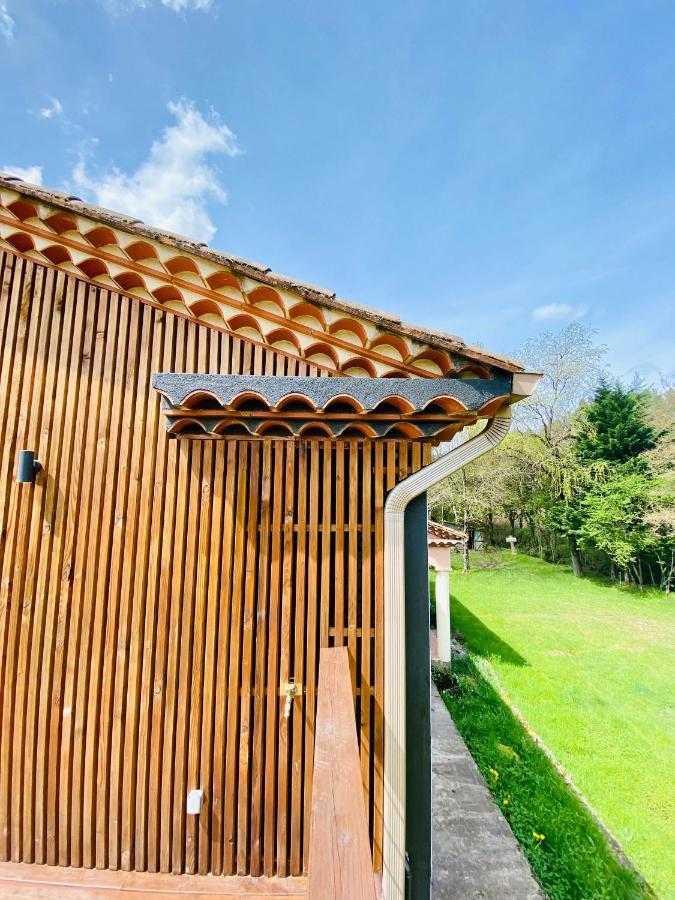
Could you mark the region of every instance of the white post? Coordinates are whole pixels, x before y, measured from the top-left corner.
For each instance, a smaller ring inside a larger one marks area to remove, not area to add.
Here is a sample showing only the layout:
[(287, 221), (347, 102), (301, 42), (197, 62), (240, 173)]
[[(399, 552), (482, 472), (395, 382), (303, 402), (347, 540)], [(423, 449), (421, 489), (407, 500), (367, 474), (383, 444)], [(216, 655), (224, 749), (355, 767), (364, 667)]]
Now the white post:
[(437, 569), (435, 581), (436, 613), (437, 643), (437, 651), (439, 660), (449, 664), (451, 660), (451, 625), (450, 602), (450, 569)]

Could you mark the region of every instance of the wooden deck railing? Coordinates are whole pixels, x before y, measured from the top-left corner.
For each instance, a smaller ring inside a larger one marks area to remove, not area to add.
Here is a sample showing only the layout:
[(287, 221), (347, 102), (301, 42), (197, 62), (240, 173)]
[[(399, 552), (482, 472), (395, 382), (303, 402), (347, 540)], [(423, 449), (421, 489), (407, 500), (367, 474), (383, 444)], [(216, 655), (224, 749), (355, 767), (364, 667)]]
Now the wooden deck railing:
[(347, 647), (321, 649), (320, 657), (315, 740), (308, 884), (308, 900), (375, 900), (375, 885), (361, 775)]

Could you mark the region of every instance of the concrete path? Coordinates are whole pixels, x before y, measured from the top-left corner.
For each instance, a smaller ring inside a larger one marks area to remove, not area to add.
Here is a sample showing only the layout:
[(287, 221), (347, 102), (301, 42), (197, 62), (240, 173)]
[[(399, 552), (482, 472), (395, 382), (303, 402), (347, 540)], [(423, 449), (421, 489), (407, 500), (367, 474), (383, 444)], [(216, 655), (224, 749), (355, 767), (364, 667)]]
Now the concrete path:
[(432, 685), (431, 710), (432, 757), (432, 900), (541, 900), (545, 895), (535, 880), (527, 861), (501, 812), (494, 802), (482, 777), (460, 736), (436, 688)]

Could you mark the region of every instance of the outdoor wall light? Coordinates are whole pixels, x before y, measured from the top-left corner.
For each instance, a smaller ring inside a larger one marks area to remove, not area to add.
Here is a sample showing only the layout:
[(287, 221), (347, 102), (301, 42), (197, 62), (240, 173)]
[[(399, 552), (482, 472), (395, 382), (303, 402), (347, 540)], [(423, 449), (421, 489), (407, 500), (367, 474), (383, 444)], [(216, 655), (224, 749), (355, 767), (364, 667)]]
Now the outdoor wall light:
[(36, 460), (34, 451), (30, 450), (21, 450), (19, 452), (16, 479), (17, 483), (34, 483), (37, 474), (42, 468), (40, 462)]

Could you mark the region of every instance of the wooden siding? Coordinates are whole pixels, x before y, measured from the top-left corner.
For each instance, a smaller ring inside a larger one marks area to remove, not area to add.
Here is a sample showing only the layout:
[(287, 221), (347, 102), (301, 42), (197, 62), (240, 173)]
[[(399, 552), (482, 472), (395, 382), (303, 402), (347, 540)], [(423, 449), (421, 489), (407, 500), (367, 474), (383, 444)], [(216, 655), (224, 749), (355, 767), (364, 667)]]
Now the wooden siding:
[[(381, 869), (383, 726), (383, 507), (386, 491), (425, 460), (430, 448), (403, 442), (168, 439), (149, 380), (155, 370), (323, 375), (303, 362), (12, 254), (0, 255), (0, 714), (0, 859), (71, 866), (182, 873), (302, 874), (307, 860), (319, 646), (348, 646), (360, 735), (361, 774), (368, 801), (376, 869)], [(15, 484), (16, 451), (34, 448), (44, 467), (34, 486)], [(187, 791), (202, 786), (206, 804), (199, 818), (184, 815)], [(304, 688), (285, 720), (280, 687), (292, 678)]]

